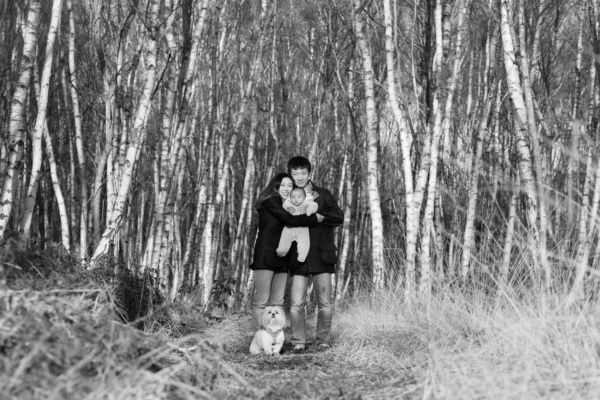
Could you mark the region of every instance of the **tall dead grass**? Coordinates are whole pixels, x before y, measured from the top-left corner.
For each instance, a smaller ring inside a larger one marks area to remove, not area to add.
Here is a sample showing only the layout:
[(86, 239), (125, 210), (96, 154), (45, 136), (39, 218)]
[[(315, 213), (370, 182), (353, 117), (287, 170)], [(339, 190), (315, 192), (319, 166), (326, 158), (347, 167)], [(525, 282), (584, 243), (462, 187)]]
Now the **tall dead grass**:
[(161, 305), (138, 285), (144, 282), (107, 268), (89, 272), (74, 263), (66, 263), (55, 255), (16, 253), (2, 248), (0, 276), (0, 399), (215, 399), (210, 393), (219, 377), (217, 365), (220, 356), (213, 346), (201, 337), (202, 319), (198, 310), (189, 304)]
[(415, 376), (417, 389), (427, 399), (596, 399), (600, 390), (600, 306), (596, 303), (586, 303), (574, 308), (564, 309), (560, 298), (547, 299), (545, 307), (533, 293), (530, 298), (503, 296), (496, 298), (477, 291), (446, 288), (427, 299), (416, 299), (407, 303), (402, 294), (388, 291), (355, 298), (336, 315), (336, 329), (340, 351), (335, 354), (339, 360), (368, 368), (374, 366), (405, 371)]
[[(334, 318), (334, 346), (330, 351), (302, 356), (287, 354), (279, 362), (248, 356), (245, 338), (251, 319), (247, 314), (230, 314), (220, 321), (208, 321), (199, 304), (190, 297), (175, 303), (156, 305), (148, 315), (139, 312), (152, 300), (132, 301), (130, 310), (126, 310), (128, 302), (118, 298), (125, 293), (138, 293), (107, 271), (90, 274), (69, 263), (65, 268), (50, 258), (29, 258), (16, 255), (5, 262), (0, 282), (0, 399), (167, 399), (262, 398), (269, 393), (294, 394), (295, 398), (322, 398), (337, 387), (362, 398), (493, 399), (596, 399), (600, 390), (600, 306), (595, 299), (566, 309), (563, 304), (564, 291), (542, 301), (540, 294), (525, 286), (498, 294), (487, 285), (451, 286), (435, 289), (430, 297), (406, 300), (403, 292), (387, 291), (358, 293), (337, 308)], [(286, 371), (286, 380), (276, 380), (266, 388), (260, 377), (266, 368), (272, 376), (282, 377), (278, 368)], [(314, 335), (315, 314), (308, 316)], [(20, 269), (18, 275), (7, 272), (8, 268)], [(361, 381), (361, 373), (369, 378)]]

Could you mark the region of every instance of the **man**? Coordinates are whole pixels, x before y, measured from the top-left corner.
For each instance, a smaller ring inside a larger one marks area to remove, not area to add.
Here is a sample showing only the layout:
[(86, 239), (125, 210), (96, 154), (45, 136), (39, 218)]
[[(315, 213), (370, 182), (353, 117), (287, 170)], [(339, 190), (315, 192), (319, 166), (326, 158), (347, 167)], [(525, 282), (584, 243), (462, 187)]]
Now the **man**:
[(337, 261), (337, 248), (334, 242), (334, 228), (342, 224), (344, 218), (343, 213), (334, 197), (329, 190), (317, 186), (310, 179), (312, 166), (309, 160), (304, 157), (296, 156), (288, 161), (287, 169), (297, 187), (303, 188), (307, 193), (311, 193), (314, 200), (318, 206), (318, 213), (324, 216), (323, 222), (309, 228), (310, 246), (305, 262), (298, 262), (296, 257), (292, 255), (290, 271), (292, 277), (291, 300), (291, 308), (290, 312), (292, 329), (292, 336), (291, 341), (294, 346), (293, 353), (302, 353), (306, 348), (306, 327), (305, 308), (309, 279), (312, 279), (317, 301), (318, 312), (316, 338), (317, 349), (326, 349), (330, 347), (330, 337), (332, 318), (332, 276), (335, 272), (335, 265)]

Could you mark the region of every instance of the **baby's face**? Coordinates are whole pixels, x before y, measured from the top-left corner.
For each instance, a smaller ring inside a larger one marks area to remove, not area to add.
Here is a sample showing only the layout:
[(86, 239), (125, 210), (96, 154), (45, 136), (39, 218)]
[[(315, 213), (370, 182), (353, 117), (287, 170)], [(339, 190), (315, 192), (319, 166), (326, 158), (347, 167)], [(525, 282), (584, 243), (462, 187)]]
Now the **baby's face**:
[(293, 190), (289, 195), (289, 199), (292, 204), (296, 206), (298, 206), (303, 203), (306, 197), (304, 191), (297, 190)]

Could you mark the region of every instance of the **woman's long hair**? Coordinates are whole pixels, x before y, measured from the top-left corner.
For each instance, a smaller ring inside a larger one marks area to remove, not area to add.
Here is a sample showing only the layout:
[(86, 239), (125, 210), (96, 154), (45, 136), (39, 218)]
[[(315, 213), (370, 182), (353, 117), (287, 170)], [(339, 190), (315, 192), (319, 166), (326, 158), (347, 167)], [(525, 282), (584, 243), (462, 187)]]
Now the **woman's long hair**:
[(279, 188), (283, 179), (286, 178), (292, 179), (289, 174), (283, 172), (276, 174), (262, 191), (261, 191), (255, 204), (255, 209), (261, 209), (264, 201), (271, 197), (275, 196), (279, 196)]

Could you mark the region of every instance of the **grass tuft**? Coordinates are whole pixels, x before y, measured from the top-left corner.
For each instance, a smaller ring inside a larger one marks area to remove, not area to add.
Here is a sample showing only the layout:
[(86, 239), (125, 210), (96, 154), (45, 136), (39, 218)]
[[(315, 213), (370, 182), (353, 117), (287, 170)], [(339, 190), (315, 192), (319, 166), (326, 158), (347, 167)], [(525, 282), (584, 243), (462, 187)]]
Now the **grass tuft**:
[[(334, 315), (333, 348), (320, 353), (312, 345), (304, 355), (291, 354), (289, 342), (280, 357), (249, 354), (246, 336), (251, 326), (249, 313), (231, 313), (213, 319), (191, 295), (174, 302), (158, 302), (143, 280), (107, 267), (88, 272), (76, 265), (58, 265), (56, 255), (4, 252), (0, 283), (6, 285), (0, 292), (0, 392), (4, 398), (27, 399), (238, 399), (380, 399), (384, 398), (423, 399), (561, 399), (566, 398), (595, 399), (600, 391), (600, 304), (590, 301), (565, 309), (560, 293), (541, 301), (540, 294), (526, 288), (498, 292), (476, 282), (434, 289), (431, 296), (406, 300), (403, 293), (392, 291), (364, 291), (338, 307)], [(309, 340), (314, 338), (316, 314), (308, 314)]]
[[(338, 346), (342, 349), (336, 355), (340, 362), (347, 362), (366, 368), (402, 369), (411, 373), (417, 379), (424, 398), (494, 399), (499, 398), (596, 398), (600, 390), (600, 332), (597, 324), (600, 308), (597, 304), (588, 304), (578, 310), (568, 309), (559, 306), (542, 308), (536, 299), (521, 301), (504, 298), (499, 299), (478, 295), (472, 291), (467, 293), (444, 291), (429, 299), (417, 299), (407, 303), (395, 292), (383, 292), (369, 297), (357, 298), (338, 314), (336, 328), (339, 333)], [(561, 305), (560, 299), (553, 299), (553, 304)]]

